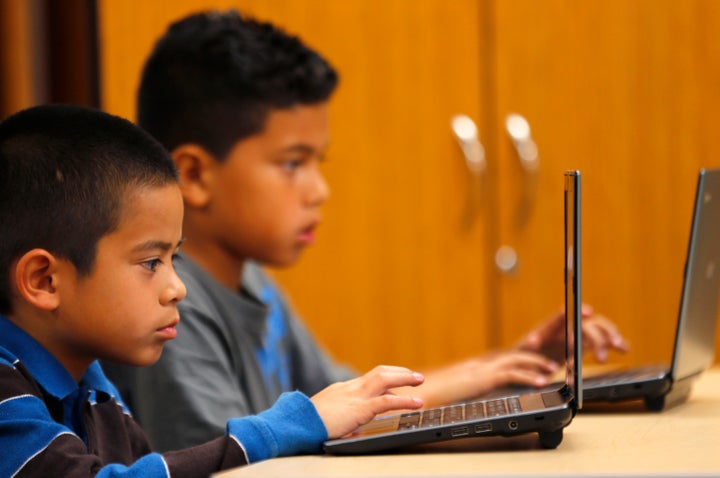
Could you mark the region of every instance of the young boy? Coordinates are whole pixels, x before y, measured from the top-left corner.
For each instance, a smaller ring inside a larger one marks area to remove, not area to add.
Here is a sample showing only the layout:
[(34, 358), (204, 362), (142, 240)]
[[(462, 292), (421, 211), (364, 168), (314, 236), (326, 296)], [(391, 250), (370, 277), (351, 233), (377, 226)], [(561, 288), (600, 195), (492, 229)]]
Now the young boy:
[(22, 111), (0, 123), (0, 366), (0, 476), (26, 477), (137, 476), (207, 477), (212, 472), (275, 456), (319, 451), (323, 440), (344, 435), (377, 414), (391, 409), (420, 407), (422, 401), (386, 393), (390, 387), (420, 384), (422, 376), (400, 367), (379, 367), (361, 378), (328, 387), (310, 399), (299, 392), (283, 394), (270, 409), (256, 416), (229, 420), (216, 439), (196, 447), (163, 455), (152, 453), (146, 436), (129, 415), (114, 386), (105, 377), (96, 359), (100, 358), (136, 366), (146, 366), (157, 360), (165, 344), (176, 336), (179, 317), (177, 306), (187, 291), (176, 274), (172, 263), (182, 241), (183, 204), (174, 164), (161, 145), (130, 122), (98, 111), (69, 106), (41, 106)]
[[(255, 263), (284, 267), (292, 265), (313, 239), (313, 230), (319, 221), (319, 209), (328, 196), (328, 187), (319, 169), (328, 141), (328, 101), (338, 82), (335, 70), (316, 52), (271, 24), (258, 22), (232, 11), (194, 14), (174, 24), (158, 42), (144, 69), (138, 96), (139, 123), (170, 150), (179, 170), (186, 213), (184, 227), (187, 240), (175, 266), (190, 290), (180, 309), (179, 338), (167, 346), (157, 365), (140, 370), (120, 370), (110, 366), (105, 370), (122, 386), (123, 396), (132, 396), (132, 408), (159, 449), (172, 449), (203, 441), (219, 433), (228, 417), (256, 413), (274, 401), (283, 391), (300, 389), (309, 395), (335, 381), (353, 377), (353, 373), (331, 361), (292, 312), (279, 291)], [(544, 327), (532, 332), (518, 349), (483, 357), (475, 357), (437, 371), (417, 391), (430, 406), (469, 398), (508, 383), (543, 385), (557, 366), (548, 356), (562, 356), (562, 317), (557, 316)], [(584, 332), (600, 355), (609, 347), (623, 347), (620, 335), (606, 319), (598, 316), (586, 321)]]

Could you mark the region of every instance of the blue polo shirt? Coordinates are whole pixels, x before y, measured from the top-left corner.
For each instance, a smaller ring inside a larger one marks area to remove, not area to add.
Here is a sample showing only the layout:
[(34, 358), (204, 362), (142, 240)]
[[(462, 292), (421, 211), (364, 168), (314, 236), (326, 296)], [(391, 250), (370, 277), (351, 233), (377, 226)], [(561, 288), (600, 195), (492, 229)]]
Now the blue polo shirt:
[(87, 443), (87, 438), (82, 419), (82, 409), (79, 405), (86, 401), (93, 403), (113, 399), (120, 405), (124, 412), (129, 413), (112, 383), (105, 377), (98, 362), (93, 362), (78, 383), (58, 360), (40, 344), (4, 316), (0, 315), (0, 354), (5, 361), (4, 365), (13, 365), (8, 362), (20, 361), (43, 391), (62, 404), (62, 416), (60, 423), (75, 433)]
[(0, 465), (0, 476), (30, 477), (43, 476), (152, 477), (170, 476), (175, 471), (187, 476), (207, 476), (213, 472), (276, 456), (318, 451), (323, 440), (327, 438), (325, 427), (309, 399), (299, 392), (284, 394), (272, 408), (258, 415), (229, 421), (227, 435), (202, 445), (166, 455), (151, 452), (146, 436), (132, 418), (113, 385), (105, 376), (97, 362), (93, 362), (78, 383), (49, 351), (6, 317), (0, 314), (0, 450), (4, 451)]
[[(100, 455), (107, 455), (98, 441), (114, 435), (118, 441), (137, 441), (136, 450), (149, 453), (149, 445), (138, 427), (134, 426), (114, 387), (105, 377), (98, 363), (92, 363), (78, 384), (60, 362), (40, 344), (24, 331), (4, 316), (0, 315), (0, 447), (3, 451), (3, 458), (0, 462), (0, 476), (52, 476), (56, 465), (61, 469), (73, 460), (71, 455), (79, 451), (87, 454), (85, 458), (78, 458), (77, 464), (97, 470), (97, 476), (161, 476), (168, 476), (166, 463), (159, 454), (149, 454), (141, 462), (137, 461), (132, 447), (120, 446), (115, 456), (119, 463), (100, 469), (103, 464)], [(93, 425), (92, 436), (94, 440), (89, 441), (86, 427), (88, 423)], [(114, 419), (108, 420), (102, 418), (114, 415)], [(92, 410), (102, 404), (102, 410)], [(133, 467), (122, 466), (135, 462)], [(111, 425), (104, 430), (103, 425)]]

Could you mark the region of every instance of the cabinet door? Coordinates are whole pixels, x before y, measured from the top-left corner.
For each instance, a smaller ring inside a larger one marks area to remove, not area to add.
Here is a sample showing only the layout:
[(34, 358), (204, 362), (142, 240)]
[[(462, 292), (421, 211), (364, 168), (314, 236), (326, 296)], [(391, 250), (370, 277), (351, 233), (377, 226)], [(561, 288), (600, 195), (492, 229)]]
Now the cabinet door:
[(485, 212), (480, 201), (479, 178), (471, 175), (450, 128), (451, 117), (457, 113), (469, 114), (483, 127), (483, 51), (490, 47), (479, 23), (482, 5), (471, 0), (409, 2), (405, 0), (264, 0), (231, 2), (104, 0), (100, 2), (104, 105), (107, 110), (134, 118), (133, 99), (141, 65), (155, 38), (164, 30), (170, 20), (211, 5), (222, 9), (230, 4), (287, 28), (323, 53), (340, 70), (341, 84), (331, 104), (331, 145), (325, 170), (332, 192), (316, 244), (295, 267), (275, 273), (316, 335), (336, 356), (363, 370), (382, 362), (423, 366), (468, 355), (487, 348), (486, 309), (490, 306), (486, 283)]
[[(715, 34), (720, 26), (720, 3), (706, 0), (681, 1), (587, 2), (512, 0), (495, 2), (497, 78), (496, 82), (498, 125), (510, 111), (521, 113), (528, 119), (539, 151), (540, 167), (535, 177), (524, 173), (505, 131), (499, 131), (497, 154), (503, 158), (499, 179), (499, 243), (513, 246), (519, 258), (515, 275), (497, 275), (502, 284), (502, 342), (509, 343), (535, 319), (531, 312), (560, 306), (562, 299), (562, 170), (581, 169), (583, 176), (583, 299), (617, 321), (630, 340), (633, 351), (624, 361), (669, 361), (678, 308), (698, 168), (720, 166), (720, 150), (715, 131), (720, 115), (720, 47)], [(528, 210), (523, 194), (532, 195)]]
[(421, 366), (466, 356), (487, 347), (485, 325), (487, 299), (484, 231), (486, 225), (478, 199), (479, 180), (470, 174), (449, 127), (452, 115), (462, 112), (480, 120), (482, 71), (478, 5), (472, 1), (361, 1), (345, 2), (306, 2), (310, 11), (300, 23), (278, 12), (272, 17), (298, 31), (331, 59), (341, 72), (341, 86), (333, 102), (332, 143), (326, 170), (332, 191), (318, 243), (295, 268), (277, 273), (301, 312), (336, 356), (364, 369), (383, 362)]

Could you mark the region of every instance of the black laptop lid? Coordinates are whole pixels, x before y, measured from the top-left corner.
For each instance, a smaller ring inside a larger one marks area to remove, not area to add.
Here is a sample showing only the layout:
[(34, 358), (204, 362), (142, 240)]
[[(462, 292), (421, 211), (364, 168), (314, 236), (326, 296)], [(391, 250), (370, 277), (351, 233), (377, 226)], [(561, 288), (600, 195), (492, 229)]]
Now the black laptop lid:
[(582, 407), (582, 341), (577, 341), (575, 332), (580, 330), (582, 317), (581, 308), (581, 187), (579, 171), (566, 171), (564, 184), (565, 238), (565, 308), (566, 318), (566, 384), (575, 397), (577, 409)]

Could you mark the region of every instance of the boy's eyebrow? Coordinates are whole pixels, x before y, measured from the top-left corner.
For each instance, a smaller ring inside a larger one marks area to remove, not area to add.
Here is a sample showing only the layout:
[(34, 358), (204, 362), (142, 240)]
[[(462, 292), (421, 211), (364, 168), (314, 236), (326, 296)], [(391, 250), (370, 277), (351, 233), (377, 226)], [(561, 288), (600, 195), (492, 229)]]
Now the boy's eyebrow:
[(282, 149), (283, 152), (297, 152), (307, 154), (313, 154), (317, 152), (317, 149), (313, 146), (301, 143), (296, 143), (298, 144), (293, 144)]
[(313, 148), (307, 145), (303, 144), (293, 144), (282, 149), (282, 151), (287, 152), (296, 152), (311, 153), (313, 152)]
[(179, 248), (185, 240), (184, 236), (174, 245), (171, 243), (165, 241), (153, 240), (149, 240), (139, 244), (132, 248), (132, 252), (142, 252), (151, 250), (155, 250), (159, 249), (163, 251), (166, 251)]

